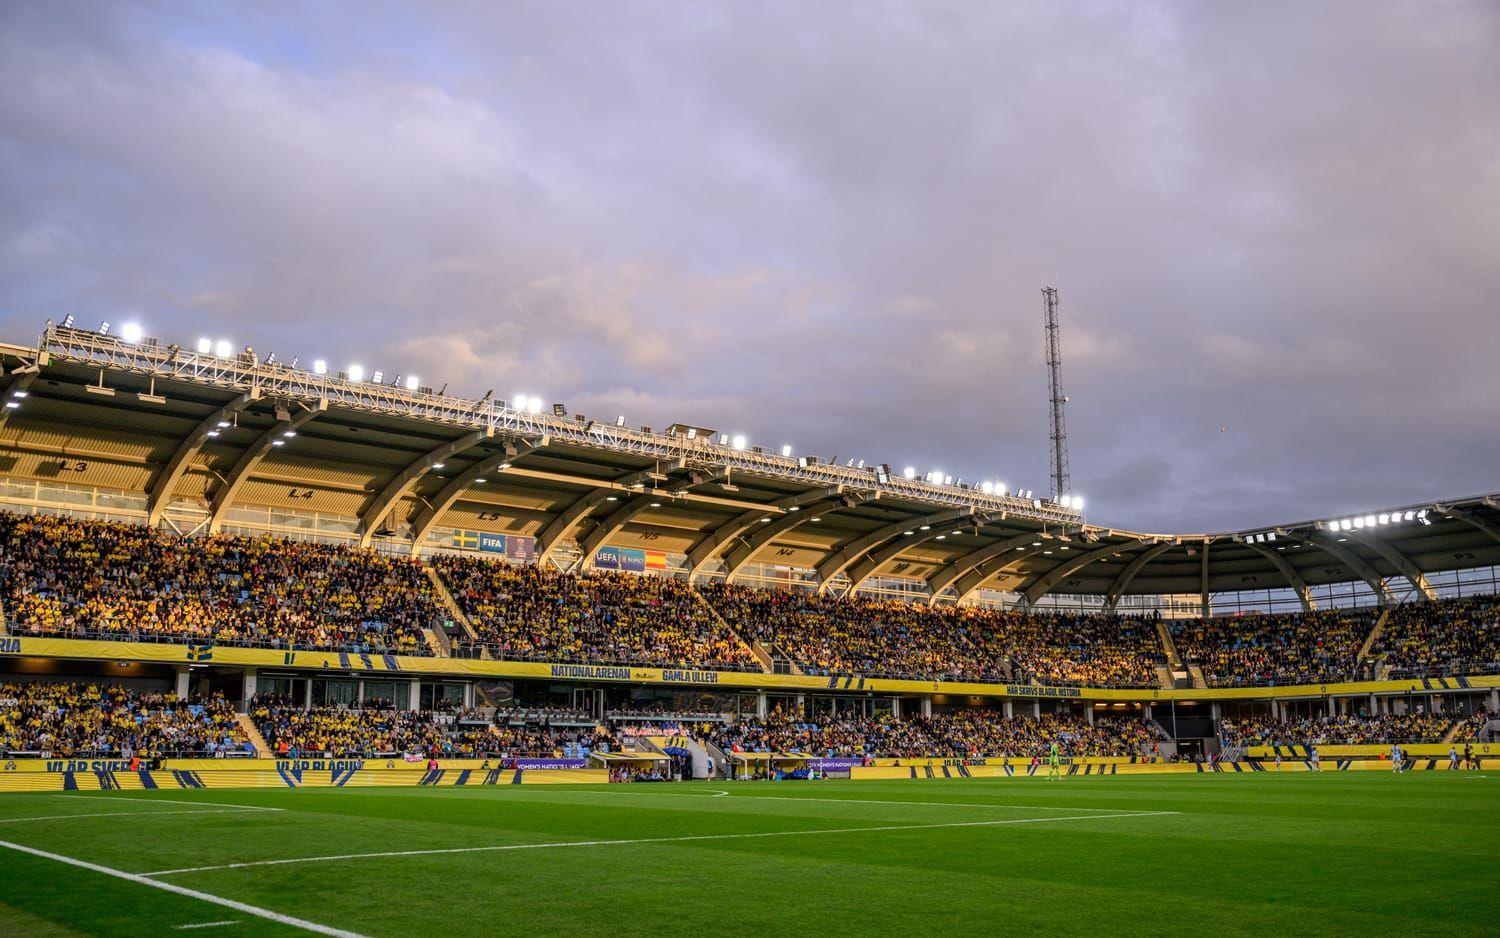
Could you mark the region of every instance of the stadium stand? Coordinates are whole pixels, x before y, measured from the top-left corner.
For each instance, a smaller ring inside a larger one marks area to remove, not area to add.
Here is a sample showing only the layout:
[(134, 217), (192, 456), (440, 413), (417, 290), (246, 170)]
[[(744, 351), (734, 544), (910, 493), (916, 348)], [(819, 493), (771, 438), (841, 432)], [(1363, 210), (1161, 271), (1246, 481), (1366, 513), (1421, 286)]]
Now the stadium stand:
[(748, 721), (710, 730), (707, 740), (727, 752), (795, 752), (821, 756), (855, 756), (911, 758), (944, 757), (965, 758), (987, 756), (1036, 757), (1046, 755), (1055, 740), (1065, 756), (1137, 756), (1149, 751), (1158, 738), (1140, 720), (1121, 717), (1100, 717), (1092, 724), (1080, 718), (1051, 715), (1007, 718), (1000, 712), (976, 709), (902, 720), (890, 718), (839, 718), (812, 720), (778, 710), (762, 721)]
[(421, 631), (441, 619), (431, 585), (416, 561), (363, 549), (265, 537), (217, 536), (184, 538), (138, 525), (0, 512), (0, 584), (10, 628), (23, 634), (119, 640), (208, 639), (221, 644), (279, 647), (290, 645), (347, 651), (422, 654)]
[(1394, 609), (1372, 650), (1373, 655), (1396, 676), (1414, 676), (1448, 674), (1479, 674), (1500, 672), (1500, 597), (1491, 595), (1448, 600), (1437, 603), (1405, 604)]
[(398, 710), (381, 701), (368, 701), (360, 708), (320, 707), (305, 710), (285, 700), (269, 695), (256, 697), (251, 706), (252, 717), (276, 755), (291, 758), (311, 756), (344, 757), (394, 757), (409, 754), (432, 758), (491, 757), (585, 757), (592, 748), (610, 743), (610, 737), (593, 726), (554, 728), (550, 723), (515, 720), (513, 711), (499, 710), (492, 716), (435, 711)]
[(1220, 687), (1306, 684), (1355, 679), (1358, 650), (1372, 627), (1375, 614), (1369, 611), (1334, 610), (1291, 614), (1233, 616), (1172, 622), (1170, 631), (1182, 660), (1198, 664), (1210, 686)]
[(140, 757), (185, 756), (208, 757), (247, 753), (248, 744), (236, 721), (234, 706), (222, 698), (179, 699), (172, 695), (138, 692), (123, 687), (67, 682), (0, 683), (0, 751), (9, 756), (26, 754), (47, 757)]
[(694, 665), (731, 670), (761, 670), (751, 649), (707, 610), (682, 579), (603, 572), (583, 575), (550, 571), (537, 566), (518, 566), (458, 556), (439, 556), (434, 563), (450, 591), (478, 633), (478, 640), (459, 643), (470, 654), (486, 649), (492, 656), (514, 660), (540, 660), (605, 664)]
[(1441, 742), (1457, 722), (1453, 716), (1441, 714), (1409, 713), (1396, 715), (1327, 716), (1285, 721), (1225, 720), (1220, 723), (1221, 735), (1235, 745), (1337, 745)]
[(748, 640), (763, 643), (811, 674), (856, 674), (904, 678), (1044, 682), (1064, 685), (1155, 686), (1155, 665), (1166, 662), (1151, 622), (1106, 616), (1032, 616), (971, 606), (928, 607), (919, 603), (891, 600), (831, 598), (800, 590), (773, 591), (714, 582), (698, 588), (718, 613)]

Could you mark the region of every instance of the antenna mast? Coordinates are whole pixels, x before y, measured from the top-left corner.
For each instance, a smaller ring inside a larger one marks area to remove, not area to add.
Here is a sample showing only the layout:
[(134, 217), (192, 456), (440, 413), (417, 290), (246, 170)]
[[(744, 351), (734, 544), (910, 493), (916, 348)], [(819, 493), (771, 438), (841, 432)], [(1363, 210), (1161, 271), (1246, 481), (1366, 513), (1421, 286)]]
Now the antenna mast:
[(1050, 407), (1051, 429), (1050, 465), (1053, 501), (1059, 501), (1070, 492), (1071, 486), (1064, 409), (1068, 400), (1061, 389), (1061, 357), (1058, 318), (1058, 290), (1048, 287), (1041, 290), (1044, 298), (1046, 347), (1050, 384)]

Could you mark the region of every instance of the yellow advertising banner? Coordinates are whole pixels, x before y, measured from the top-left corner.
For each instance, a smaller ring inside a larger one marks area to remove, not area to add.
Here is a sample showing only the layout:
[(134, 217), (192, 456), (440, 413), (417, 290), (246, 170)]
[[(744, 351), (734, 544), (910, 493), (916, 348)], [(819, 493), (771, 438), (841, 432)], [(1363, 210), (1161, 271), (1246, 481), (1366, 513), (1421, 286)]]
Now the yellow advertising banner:
[(998, 698), (1138, 702), (1287, 698), (1341, 695), (1474, 691), (1500, 687), (1500, 675), (1316, 684), (1279, 687), (1256, 687), (1177, 689), (1055, 687), (1021, 684), (905, 680), (844, 675), (801, 675), (674, 668), (484, 660), (480, 659), (368, 654), (316, 650), (248, 648), (197, 642), (179, 644), (69, 639), (0, 635), (0, 663), (7, 657), (133, 661), (211, 666), (227, 666), (408, 675), (412, 678), (510, 678), (668, 685), (752, 690), (881, 694), (933, 694)]

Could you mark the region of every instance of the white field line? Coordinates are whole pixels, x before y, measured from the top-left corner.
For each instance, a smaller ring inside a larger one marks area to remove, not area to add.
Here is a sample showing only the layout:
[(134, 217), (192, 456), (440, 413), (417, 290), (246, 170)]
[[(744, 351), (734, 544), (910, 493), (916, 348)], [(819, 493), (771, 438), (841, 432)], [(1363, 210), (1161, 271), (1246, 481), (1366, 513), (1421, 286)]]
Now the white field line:
[[(229, 808), (250, 811), (279, 812), (286, 810), (281, 808), (252, 805), (247, 805), (207, 801), (174, 799), (149, 795), (140, 799), (128, 798), (119, 800), (136, 801), (151, 803), (165, 803), (195, 806), (209, 806)], [(98, 798), (98, 795), (68, 793), (70, 794), (55, 794), (54, 797), (74, 799), (79, 798)], [(106, 799), (117, 797), (112, 795), (104, 795)]]
[(0, 847), (51, 860), (145, 886), (210, 903), (285, 925), (336, 938), (367, 938), (359, 933), (331, 927), (234, 900), (169, 883), (160, 882), (140, 875), (15, 843), (0, 840)]
[[(734, 800), (780, 801), (791, 802), (832, 803), (850, 805), (868, 804), (875, 805), (918, 806), (1039, 810), (1113, 812), (1118, 808), (1099, 808), (1065, 805), (1056, 806), (985, 803), (970, 803), (903, 800), (883, 800), (860, 798), (830, 798), (790, 796), (744, 795), (729, 793), (729, 797)], [(677, 797), (712, 798), (723, 797), (723, 794), (707, 795), (683, 792), (637, 791), (551, 791), (547, 793), (580, 796), (592, 795), (633, 796), (647, 798), (666, 798)]]
[(220, 920), (218, 921), (184, 924), (172, 926), (175, 930), (185, 930), (215, 927), (233, 925), (239, 924), (239, 920)]
[(1175, 810), (1108, 814), (1098, 814), (1015, 819), (794, 830), (782, 831), (692, 835), (646, 838), (530, 843), (486, 846), (390, 851), (252, 861), (207, 866), (151, 871), (139, 875), (147, 877), (269, 866), (375, 858), (459, 854), (559, 848), (715, 841), (810, 835), (839, 834), (998, 826), (1070, 821), (1177, 815)]
[(208, 814), (236, 814), (245, 812), (232, 808), (211, 808), (207, 809), (182, 811), (178, 810), (134, 812), (104, 812), (11, 818), (0, 819), (0, 824), (10, 824), (34, 821), (47, 821), (67, 819), (118, 817), (147, 818)]

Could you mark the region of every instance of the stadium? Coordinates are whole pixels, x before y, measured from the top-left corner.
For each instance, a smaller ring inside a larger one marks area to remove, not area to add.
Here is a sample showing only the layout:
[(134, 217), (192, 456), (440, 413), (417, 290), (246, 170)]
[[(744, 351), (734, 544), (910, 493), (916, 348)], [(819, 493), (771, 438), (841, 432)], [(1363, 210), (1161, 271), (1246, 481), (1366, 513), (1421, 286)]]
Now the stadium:
[[(0, 195), (0, 608), (0, 925), (14, 935), (395, 935), (781, 933), (1362, 934), (1385, 928), (1493, 935), (1500, 920), (1500, 488), (1494, 480), (1494, 217), (1437, 189), (1493, 191), (1494, 109), (1461, 116), (1493, 75), (1494, 15), (1459, 4), (1420, 23), (1359, 8), (1255, 33), (1252, 22), (1174, 8), (981, 11), (859, 8), (593, 10), (590, 21), (533, 7), (190, 12), (166, 6), (0, 12)], [(1331, 59), (1369, 51), (1405, 83), (1381, 92)], [(1050, 485), (1017, 481), (1041, 450), (1044, 408)], [(979, 462), (1014, 462), (1019, 476), (964, 476)], [(1073, 489), (1064, 404), (1073, 418), (1080, 490)]]
[[(1089, 830), (1123, 828), (1134, 836), (1181, 836), (1198, 800), (1245, 796), (1199, 779), (1228, 773), (1301, 792), (1308, 772), (1350, 777), (1344, 799), (1383, 798), (1352, 780), (1400, 771), (1486, 775), (1500, 760), (1500, 634), (1494, 576), (1500, 559), (1500, 496), (1479, 496), (1219, 534), (1147, 535), (1093, 525), (1071, 504), (764, 452), (705, 427), (628, 427), (528, 401), (471, 400), (266, 362), (246, 351), (49, 324), (37, 347), (4, 346), (4, 609), (5, 823), (33, 833), (117, 815), (165, 827), (157, 847), (121, 846), (149, 883), (185, 887), (228, 869), (243, 887), (313, 896), (334, 888), (338, 858), (391, 858), (389, 876), (408, 876), (409, 859), (617, 843), (620, 863), (653, 843), (808, 838), (800, 858), (861, 849), (927, 851), (920, 833), (1036, 824), (1086, 850)], [(386, 828), (470, 816), (490, 804), (529, 833), (517, 843), (482, 844), (484, 824), (447, 838), (407, 837)], [(1061, 796), (1036, 792), (1051, 776), (1087, 782)], [(1416, 804), (1455, 796), (1414, 783)], [(44, 857), (30, 837), (12, 849)]]

